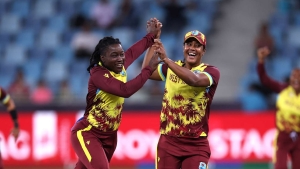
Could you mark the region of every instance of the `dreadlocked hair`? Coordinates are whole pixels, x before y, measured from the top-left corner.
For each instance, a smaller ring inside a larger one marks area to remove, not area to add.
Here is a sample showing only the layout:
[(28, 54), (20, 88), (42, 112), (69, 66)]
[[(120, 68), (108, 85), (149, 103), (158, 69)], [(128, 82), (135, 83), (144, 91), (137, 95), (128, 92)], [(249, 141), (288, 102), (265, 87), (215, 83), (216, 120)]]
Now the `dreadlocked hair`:
[(87, 69), (88, 72), (90, 72), (90, 69), (96, 65), (98, 65), (99, 62), (102, 62), (100, 58), (101, 55), (104, 55), (109, 46), (115, 44), (121, 44), (120, 40), (117, 38), (113, 38), (112, 36), (108, 36), (101, 39), (96, 46), (94, 52), (93, 52), (91, 57), (90, 58), (90, 64)]

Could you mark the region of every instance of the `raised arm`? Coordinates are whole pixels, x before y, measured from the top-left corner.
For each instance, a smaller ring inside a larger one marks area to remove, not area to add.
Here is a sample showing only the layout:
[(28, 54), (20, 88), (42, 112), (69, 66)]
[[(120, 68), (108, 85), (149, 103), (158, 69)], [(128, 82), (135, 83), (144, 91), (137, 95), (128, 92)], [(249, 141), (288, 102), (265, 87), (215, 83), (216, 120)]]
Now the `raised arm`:
[[(151, 58), (155, 53), (155, 51), (154, 53), (155, 47), (152, 46), (147, 49), (142, 65), (142, 68), (144, 68), (148, 65)], [(159, 75), (157, 68), (152, 74), (150, 77), (150, 79), (154, 80), (158, 80), (160, 81), (162, 80)], [(154, 23), (159, 28), (163, 27), (162, 26), (162, 24), (155, 18), (154, 18), (150, 20), (151, 21), (147, 23), (147, 27), (151, 26), (150, 25), (150, 23)], [(156, 39), (154, 40), (154, 44), (160, 37), (161, 33), (161, 29), (157, 32)]]
[(156, 70), (158, 63), (159, 65), (158, 55), (154, 55), (151, 59), (149, 63), (149, 65), (142, 69), (140, 74), (135, 78), (125, 83), (116, 79), (112, 76), (108, 70), (102, 67), (95, 67), (91, 75), (91, 78), (95, 86), (101, 90), (114, 95), (122, 97), (127, 98), (129, 97), (140, 89), (145, 83), (149, 78), (154, 70)]
[[(155, 47), (151, 46), (146, 52), (146, 54), (143, 61), (142, 66), (142, 68), (145, 68), (149, 63), (151, 59), (151, 58), (155, 53), (154, 51)], [(150, 79), (160, 81), (162, 80), (160, 76), (159, 75), (158, 69), (156, 69), (149, 78)]]
[(127, 50), (126, 49), (125, 56), (126, 58), (124, 66), (125, 68), (126, 69), (148, 48), (152, 46), (154, 42), (154, 38), (158, 38), (156, 37), (160, 36), (161, 24), (156, 18), (152, 18), (148, 21), (147, 22), (147, 35), (139, 41), (137, 42), (133, 45)]
[(270, 78), (267, 74), (264, 66), (265, 60), (266, 57), (270, 54), (270, 50), (266, 47), (264, 47), (257, 50), (258, 59), (257, 70), (259, 77), (260, 80), (263, 85), (269, 88), (273, 91), (277, 93), (278, 93), (283, 89), (289, 85), (287, 84), (278, 82)]
[(125, 52), (125, 61), (124, 66), (126, 70), (140, 55), (142, 55), (143, 52), (153, 44), (155, 35), (151, 33), (148, 33), (147, 35), (133, 45), (127, 50)]

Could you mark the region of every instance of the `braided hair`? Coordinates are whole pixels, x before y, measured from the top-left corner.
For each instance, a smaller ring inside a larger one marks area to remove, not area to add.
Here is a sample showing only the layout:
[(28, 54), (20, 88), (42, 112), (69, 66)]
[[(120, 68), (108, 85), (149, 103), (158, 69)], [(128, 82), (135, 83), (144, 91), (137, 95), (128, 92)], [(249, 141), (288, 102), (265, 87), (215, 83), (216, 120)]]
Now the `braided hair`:
[[(87, 69), (88, 72), (90, 72), (90, 69), (96, 65), (98, 65), (99, 62), (102, 62), (100, 58), (101, 55), (104, 55), (109, 46), (115, 44), (121, 44), (120, 40), (118, 38), (114, 38), (111, 36), (106, 37), (102, 38), (96, 46), (94, 51), (90, 59), (90, 64)], [(105, 67), (104, 64), (103, 66)]]

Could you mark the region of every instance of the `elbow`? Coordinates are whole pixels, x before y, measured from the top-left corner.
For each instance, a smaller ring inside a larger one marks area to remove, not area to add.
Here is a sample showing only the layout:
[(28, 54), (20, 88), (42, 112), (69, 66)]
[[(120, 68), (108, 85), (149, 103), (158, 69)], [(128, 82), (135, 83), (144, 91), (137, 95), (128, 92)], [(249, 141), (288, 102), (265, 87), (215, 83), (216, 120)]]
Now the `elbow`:
[(266, 78), (260, 77), (259, 77), (259, 81), (263, 84), (267, 83), (268, 82), (264, 79)]
[(193, 79), (188, 79), (184, 81), (187, 85), (195, 87), (197, 87), (198, 81)]
[(265, 86), (269, 85), (268, 84), (268, 82), (264, 80), (261, 80), (261, 84)]
[(132, 96), (134, 94), (128, 94), (124, 96), (124, 98), (128, 98)]
[(134, 88), (133, 86), (128, 88), (128, 86), (127, 88), (125, 84), (119, 91), (117, 95), (120, 97), (127, 98), (129, 98), (131, 96), (136, 92), (137, 92), (138, 89)]
[(200, 87), (202, 86), (197, 83), (192, 82), (190, 83), (185, 83), (188, 85), (192, 87)]
[(185, 81), (186, 84), (190, 86), (195, 86), (195, 83), (191, 81)]
[(194, 80), (192, 79), (190, 80), (186, 82), (184, 82), (190, 86), (195, 87), (206, 87), (210, 86), (209, 82), (206, 82), (202, 80)]
[(120, 97), (127, 98), (128, 98), (132, 96), (133, 94), (134, 93), (130, 93), (128, 92), (129, 93), (125, 93)]

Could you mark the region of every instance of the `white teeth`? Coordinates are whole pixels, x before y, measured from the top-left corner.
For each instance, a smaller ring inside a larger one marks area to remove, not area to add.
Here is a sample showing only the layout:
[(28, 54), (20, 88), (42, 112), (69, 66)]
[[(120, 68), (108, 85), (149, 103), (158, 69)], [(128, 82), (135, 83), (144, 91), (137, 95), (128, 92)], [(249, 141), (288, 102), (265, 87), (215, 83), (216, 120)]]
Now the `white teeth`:
[(193, 53), (189, 53), (190, 56), (195, 56), (197, 54)]

